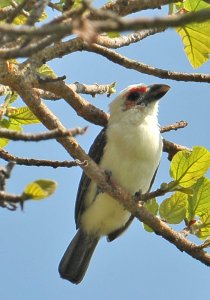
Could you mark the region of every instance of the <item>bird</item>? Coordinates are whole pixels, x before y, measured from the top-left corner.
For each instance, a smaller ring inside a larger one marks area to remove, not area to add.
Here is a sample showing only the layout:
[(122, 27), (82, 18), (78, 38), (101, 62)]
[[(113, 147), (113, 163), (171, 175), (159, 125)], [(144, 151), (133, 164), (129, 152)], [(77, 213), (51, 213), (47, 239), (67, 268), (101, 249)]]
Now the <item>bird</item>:
[[(170, 86), (163, 84), (156, 84), (148, 85), (140, 83), (140, 84), (131, 85), (119, 93), (119, 94), (109, 105), (110, 116), (108, 121), (108, 125), (98, 134), (89, 151), (89, 156), (103, 169), (111, 176), (111, 179), (122, 187), (128, 192), (133, 195), (137, 192), (145, 193), (149, 191), (154, 180), (161, 159), (163, 142), (160, 132), (158, 120), (158, 107), (159, 101), (169, 90)], [(77, 284), (81, 282), (86, 272), (95, 249), (101, 237), (106, 236), (108, 241), (113, 241), (125, 231), (131, 223), (134, 218), (119, 202), (109, 195), (104, 192), (83, 172), (78, 189), (75, 208), (75, 219), (77, 232), (70, 243), (61, 260), (58, 268), (61, 278), (68, 280), (72, 283)]]

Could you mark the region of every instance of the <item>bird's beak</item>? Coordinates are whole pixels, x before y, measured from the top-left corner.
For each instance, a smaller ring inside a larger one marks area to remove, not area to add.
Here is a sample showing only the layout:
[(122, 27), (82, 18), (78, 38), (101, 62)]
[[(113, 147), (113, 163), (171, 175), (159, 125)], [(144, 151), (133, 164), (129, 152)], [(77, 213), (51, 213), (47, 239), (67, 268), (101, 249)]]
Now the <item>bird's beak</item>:
[(148, 89), (146, 93), (145, 92), (145, 97), (143, 101), (148, 103), (159, 100), (161, 98), (167, 93), (170, 88), (170, 86), (163, 84), (155, 84), (148, 86)]

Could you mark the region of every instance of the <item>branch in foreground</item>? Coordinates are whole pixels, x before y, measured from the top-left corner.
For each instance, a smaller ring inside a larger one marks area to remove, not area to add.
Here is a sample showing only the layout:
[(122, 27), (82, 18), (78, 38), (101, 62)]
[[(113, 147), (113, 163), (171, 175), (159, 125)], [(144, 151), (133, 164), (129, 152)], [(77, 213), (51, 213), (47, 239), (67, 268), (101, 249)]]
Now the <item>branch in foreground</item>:
[(76, 166), (85, 166), (87, 162), (85, 161), (80, 161), (77, 159), (74, 161), (57, 161), (47, 160), (28, 158), (23, 158), (15, 156), (2, 149), (0, 149), (0, 158), (4, 159), (6, 161), (10, 162), (14, 162), (18, 165), (30, 166), (34, 166), (38, 167), (42, 166), (56, 168), (61, 167), (70, 168)]
[(93, 52), (101, 55), (107, 58), (107, 59), (128, 69), (132, 69), (145, 74), (152, 75), (158, 77), (162, 79), (169, 79), (179, 81), (205, 82), (210, 83), (210, 74), (188, 73), (174, 72), (167, 70), (156, 68), (134, 60), (128, 58), (114, 51), (98, 45), (94, 44), (92, 45), (84, 45), (84, 50), (88, 51), (89, 52)]
[(0, 130), (0, 137), (3, 138), (7, 138), (14, 141), (36, 141), (36, 142), (45, 140), (54, 139), (64, 136), (72, 136), (81, 135), (85, 133), (88, 127), (80, 128), (79, 127), (77, 128), (71, 129), (63, 131), (59, 131), (58, 129), (52, 130), (48, 132), (44, 132), (36, 134), (26, 133), (6, 129), (2, 128)]
[[(99, 34), (100, 32), (119, 31), (129, 31), (155, 28), (176, 27), (183, 26), (187, 24), (194, 23), (202, 23), (210, 19), (210, 8), (206, 8), (195, 12), (190, 12), (185, 14), (175, 15), (171, 15), (163, 17), (147, 18), (149, 17), (141, 18), (129, 19), (125, 19), (121, 18), (114, 14), (110, 15), (107, 20), (97, 21), (92, 21), (93, 26)], [(0, 33), (16, 37), (24, 35), (30, 37), (44, 37), (47, 35), (60, 35), (63, 37), (70, 34), (74, 32), (74, 23), (71, 18), (64, 22), (58, 23), (51, 23), (45, 24), (40, 27), (27, 26), (27, 25), (16, 26), (8, 24), (0, 24)]]
[[(32, 26), (23, 25), (17, 26), (6, 24), (0, 24), (0, 33), (12, 37), (24, 36), (30, 38), (37, 36), (43, 38), (32, 45), (24, 47), (20, 46), (11, 49), (7, 48), (0, 48), (0, 58), (8, 58), (25, 57), (31, 55), (49, 45), (72, 33), (77, 29), (75, 24), (71, 19), (59, 24), (51, 22), (40, 27), (35, 28)], [(184, 26), (184, 25), (197, 22), (197, 23), (201, 23), (210, 19), (210, 8), (206, 9), (179, 15), (171, 15), (166, 17), (146, 18), (129, 19), (125, 20), (115, 15), (106, 20), (100, 21), (90, 21), (86, 19), (87, 22), (91, 22), (91, 28), (94, 28), (94, 35), (101, 32), (116, 31), (129, 31), (145, 29), (160, 28)]]
[(123, 19), (114, 15), (112, 19), (110, 16), (110, 19), (102, 21), (96, 21), (93, 23), (97, 31), (100, 32), (117, 31), (117, 32), (147, 29), (158, 28), (171, 28), (180, 27), (194, 23), (202, 23), (206, 21), (209, 21), (210, 17), (210, 8), (206, 8), (198, 11), (190, 12), (183, 14), (170, 15), (161, 17), (155, 17), (151, 18), (145, 17), (129, 19)]
[[(96, 182), (97, 185), (105, 192), (113, 197), (137, 218), (153, 229), (155, 233), (161, 236), (176, 246), (180, 251), (184, 251), (196, 259), (209, 266), (210, 266), (210, 255), (202, 250), (198, 248), (198, 246), (192, 243), (171, 228), (147, 210), (139, 203), (135, 203), (131, 195), (119, 186), (108, 183), (107, 178), (104, 171), (100, 169), (98, 165), (90, 159), (90, 158), (78, 144), (73, 137), (65, 137), (57, 139), (60, 144), (61, 143), (68, 153), (73, 157), (82, 161), (87, 160), (87, 166), (81, 166), (87, 175), (89, 177)], [(26, 104), (32, 111), (42, 122), (50, 130), (57, 128), (63, 130), (63, 125), (49, 109), (42, 102), (38, 94), (35, 93), (31, 87), (27, 85), (24, 79), (17, 84), (14, 83), (14, 88), (19, 93)]]

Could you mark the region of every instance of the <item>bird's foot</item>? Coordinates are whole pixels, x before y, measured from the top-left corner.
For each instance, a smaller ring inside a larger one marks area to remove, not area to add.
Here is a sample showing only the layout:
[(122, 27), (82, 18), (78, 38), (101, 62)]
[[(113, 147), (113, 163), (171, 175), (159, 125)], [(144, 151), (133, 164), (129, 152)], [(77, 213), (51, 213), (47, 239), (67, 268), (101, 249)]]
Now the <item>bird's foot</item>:
[(142, 200), (142, 191), (141, 190), (137, 191), (134, 195), (134, 197), (133, 197), (135, 202), (138, 202)]

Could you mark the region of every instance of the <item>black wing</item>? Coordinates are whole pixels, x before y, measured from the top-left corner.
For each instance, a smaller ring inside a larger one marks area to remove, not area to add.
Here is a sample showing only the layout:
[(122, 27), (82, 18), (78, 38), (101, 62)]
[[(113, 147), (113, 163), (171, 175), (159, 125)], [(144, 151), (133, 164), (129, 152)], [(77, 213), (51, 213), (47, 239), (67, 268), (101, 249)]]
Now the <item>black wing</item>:
[[(83, 171), (79, 185), (76, 199), (75, 212), (75, 219), (77, 229), (79, 226), (79, 222), (80, 216), (84, 210), (85, 208), (85, 202), (84, 204), (85, 199), (85, 195), (89, 187), (91, 180)], [(88, 153), (91, 158), (98, 164), (99, 164), (101, 159), (106, 142), (106, 128), (103, 128), (96, 138), (93, 143)]]

